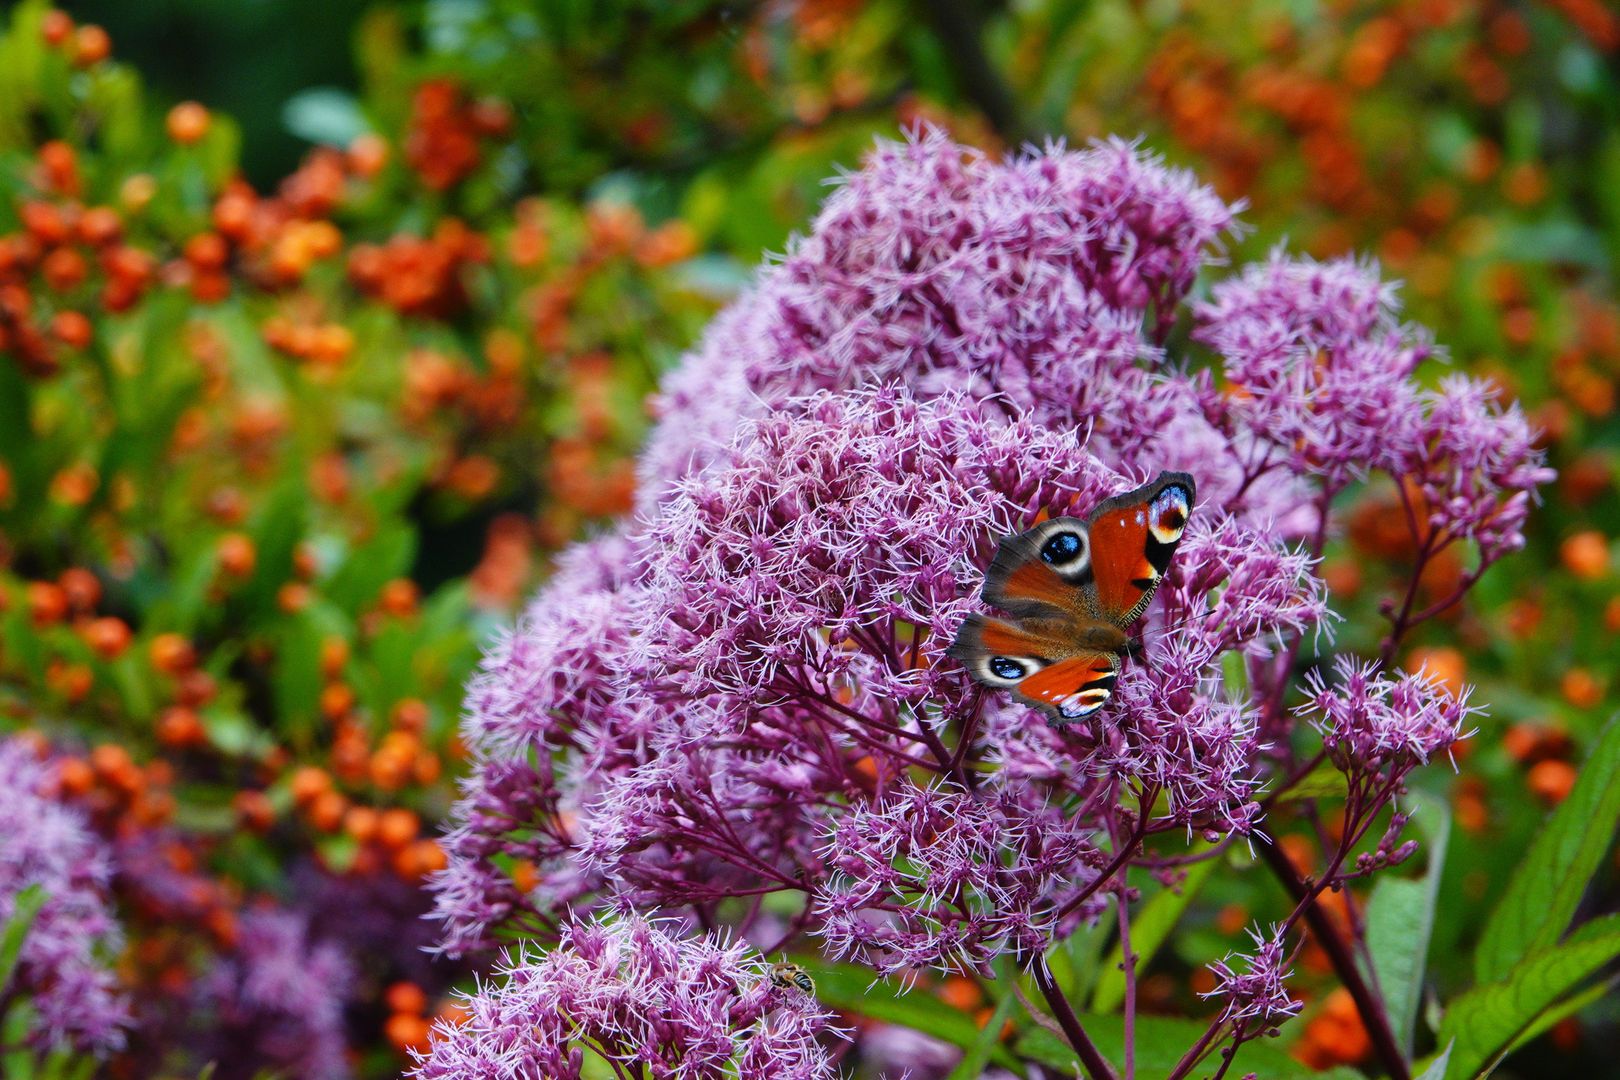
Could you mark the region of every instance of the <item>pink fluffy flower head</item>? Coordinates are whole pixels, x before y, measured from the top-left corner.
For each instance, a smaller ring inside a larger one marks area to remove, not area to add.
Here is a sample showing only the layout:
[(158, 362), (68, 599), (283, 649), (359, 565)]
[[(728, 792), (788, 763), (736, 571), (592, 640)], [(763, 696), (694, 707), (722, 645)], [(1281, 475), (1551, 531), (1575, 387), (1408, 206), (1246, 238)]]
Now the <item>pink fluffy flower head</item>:
[(790, 1080), (818, 1080), (834, 1076), (823, 1038), (835, 1036), (830, 1014), (804, 992), (772, 985), (767, 964), (740, 944), (683, 935), (675, 924), (627, 916), (608, 921), (583, 922), (565, 929), (558, 945), (544, 954), (524, 948), (507, 957), (496, 979), (465, 998), (467, 1017), (462, 1023), (438, 1022), (432, 1048), (411, 1074), (419, 1080), (480, 1080), (498, 1075), (575, 1080), (587, 1075), (587, 1057), (610, 1064), (618, 1072), (672, 1077), (767, 1076)]

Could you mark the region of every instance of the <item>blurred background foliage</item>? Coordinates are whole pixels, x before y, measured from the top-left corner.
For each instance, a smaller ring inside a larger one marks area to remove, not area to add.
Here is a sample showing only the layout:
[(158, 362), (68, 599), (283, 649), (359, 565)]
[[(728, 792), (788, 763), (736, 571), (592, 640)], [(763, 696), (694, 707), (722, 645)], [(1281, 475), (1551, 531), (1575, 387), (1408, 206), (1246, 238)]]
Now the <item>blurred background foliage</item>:
[[(1431, 961), (1441, 989), (1467, 985), (1466, 951), (1504, 876), (1613, 709), (1620, 599), (1613, 571), (1620, 323), (1620, 15), (1602, 0), (1021, 0), (1011, 3), (785, 0), (768, 3), (439, 0), (410, 4), (75, 3), (56, 11), (32, 0), (9, 8), (0, 68), (0, 712), (59, 759), (60, 797), (82, 807), (119, 852), (117, 886), (132, 942), (120, 965), (142, 1012), (118, 1075), (186, 1075), (200, 1066), (174, 1037), (207, 970), (238, 948), (240, 915), (269, 903), (299, 913), (312, 936), (362, 955), (362, 974), (340, 1003), (348, 1063), (363, 1076), (394, 1074), (468, 968), (424, 957), (417, 882), (442, 859), (431, 835), (455, 788), (459, 694), (486, 638), (511, 618), (559, 545), (629, 506), (646, 393), (765, 253), (779, 251), (873, 138), (929, 121), (995, 153), (1032, 141), (1131, 135), (1249, 205), (1234, 261), (1286, 242), (1321, 257), (1355, 250), (1379, 260), (1458, 366), (1489, 375), (1536, 418), (1561, 477), (1528, 550), (1488, 577), (1407, 659), (1479, 685), (1493, 707), (1458, 771), (1424, 778), (1454, 822)], [(1197, 1014), (1197, 971), (1279, 897), (1210, 890), (1144, 987), (1151, 1008)], [(1323, 568), (1340, 592), (1383, 593), (1406, 530), (1386, 527), (1393, 495), (1372, 488)], [(1600, 998), (1512, 1059), (1514, 1076), (1605, 1075), (1620, 1009)], [(1318, 965), (1319, 998), (1287, 1035), (1296, 1058), (1320, 1065), (1363, 1061), (1367, 1040)], [(314, 1071), (248, 1039), (219, 1075)], [(1423, 589), (1444, 598), (1468, 567), (1435, 563)], [(971, 1011), (977, 987), (945, 985), (940, 998)]]

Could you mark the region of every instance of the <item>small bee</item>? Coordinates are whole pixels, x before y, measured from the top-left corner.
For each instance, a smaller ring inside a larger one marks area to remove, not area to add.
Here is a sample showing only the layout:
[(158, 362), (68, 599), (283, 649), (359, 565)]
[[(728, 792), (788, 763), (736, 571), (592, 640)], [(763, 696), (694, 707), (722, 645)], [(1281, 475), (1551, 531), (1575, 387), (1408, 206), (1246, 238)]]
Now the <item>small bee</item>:
[(785, 961), (772, 964), (769, 973), (769, 981), (773, 986), (784, 990), (796, 988), (806, 994), (815, 995), (815, 985), (809, 974), (801, 966)]

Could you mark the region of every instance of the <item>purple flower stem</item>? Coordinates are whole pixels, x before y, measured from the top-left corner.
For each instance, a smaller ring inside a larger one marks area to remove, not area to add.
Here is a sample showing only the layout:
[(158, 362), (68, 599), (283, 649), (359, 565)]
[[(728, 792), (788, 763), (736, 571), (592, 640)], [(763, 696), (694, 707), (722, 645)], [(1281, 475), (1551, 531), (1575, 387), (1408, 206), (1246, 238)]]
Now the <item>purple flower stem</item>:
[(1166, 1080), (1180, 1080), (1199, 1064), (1226, 1027), (1225, 1013), (1218, 1014), (1197, 1041), (1187, 1051), (1168, 1075)]
[(1043, 955), (1036, 954), (1031, 965), (1032, 974), (1037, 985), (1069, 1042), (1093, 1080), (1118, 1080), (1118, 1076), (1087, 1035), (1072, 1008), (1053, 978)]
[(1146, 824), (1148, 809), (1157, 793), (1145, 794), (1142, 799), (1142, 808), (1134, 829), (1128, 840), (1122, 844), (1114, 857), (1096, 879), (1053, 915), (1054, 922), (1062, 920), (1100, 889), (1110, 883), (1114, 875), (1128, 862), (1147, 833)]
[[(1278, 844), (1256, 844), (1262, 858), (1297, 903), (1307, 925), (1328, 956), (1336, 973), (1354, 1001), (1378, 1056), (1392, 1080), (1410, 1080), (1410, 1071), (1391, 1029), (1384, 1009), (1362, 977), (1350, 948), (1315, 901), (1329, 875), (1313, 888), (1300, 878)], [(1340, 862), (1348, 848), (1341, 845)]]
[(1124, 1072), (1125, 1080), (1134, 1080), (1135, 1072), (1134, 1033), (1135, 1035), (1137, 957), (1131, 948), (1127, 894), (1123, 879), (1117, 895), (1117, 905), (1122, 965), (1125, 986), (1123, 1008)]

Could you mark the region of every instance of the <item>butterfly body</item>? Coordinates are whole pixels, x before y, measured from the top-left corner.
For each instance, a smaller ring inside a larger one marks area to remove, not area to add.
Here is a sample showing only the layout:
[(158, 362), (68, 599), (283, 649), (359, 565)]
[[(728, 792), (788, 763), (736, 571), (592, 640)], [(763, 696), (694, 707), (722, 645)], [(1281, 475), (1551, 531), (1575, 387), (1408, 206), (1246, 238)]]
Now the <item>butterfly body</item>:
[(1109, 699), (1120, 671), (1122, 657), (1136, 651), (1130, 628), (1147, 608), (1184, 532), (1195, 498), (1195, 484), (1189, 474), (1166, 472), (1145, 485), (1104, 501), (1085, 518), (1059, 517), (1002, 540), (985, 578), (983, 600), (1011, 616), (1011, 621), (973, 614), (964, 622), (949, 652), (982, 684), (1012, 691), (1018, 699), (1045, 712), (1057, 724), (1089, 717)]

